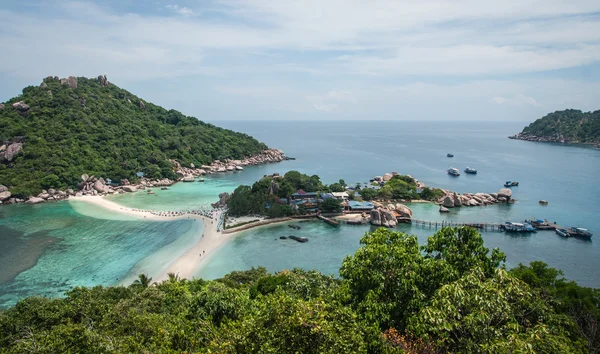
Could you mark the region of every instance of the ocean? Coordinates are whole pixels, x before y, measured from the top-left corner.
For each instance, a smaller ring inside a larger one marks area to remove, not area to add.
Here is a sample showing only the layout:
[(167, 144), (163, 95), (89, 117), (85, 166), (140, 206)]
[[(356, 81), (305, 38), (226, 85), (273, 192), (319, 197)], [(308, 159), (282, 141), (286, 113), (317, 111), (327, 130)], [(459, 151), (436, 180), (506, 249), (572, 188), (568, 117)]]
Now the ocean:
[[(409, 204), (416, 219), (485, 222), (520, 221), (531, 218), (549, 219), (565, 226), (585, 227), (600, 236), (600, 221), (597, 217), (600, 188), (596, 181), (600, 171), (600, 151), (584, 146), (568, 146), (512, 140), (508, 136), (520, 131), (527, 123), (512, 122), (298, 121), (221, 121), (214, 124), (252, 135), (272, 147), (281, 149), (296, 160), (259, 166), (250, 166), (240, 173), (231, 172), (208, 177), (204, 183), (178, 183), (165, 191), (155, 190), (155, 196), (142, 193), (111, 196), (111, 200), (130, 207), (160, 210), (184, 209), (209, 205), (223, 192), (230, 192), (241, 184), (251, 184), (265, 174), (295, 170), (311, 175), (316, 174), (326, 183), (336, 182), (341, 178), (349, 184), (365, 183), (374, 176), (390, 172), (409, 174), (430, 186), (461, 192), (497, 192), (506, 180), (520, 181), (520, 186), (512, 188), (516, 204), (452, 209), (449, 214), (440, 214), (436, 205), (420, 203)], [(193, 242), (197, 225), (190, 220), (155, 222), (127, 218), (105, 210), (68, 201), (33, 206), (21, 205), (0, 207), (0, 307), (12, 306), (19, 299), (30, 295), (58, 296), (74, 286), (113, 285), (142, 272), (151, 274), (163, 268)], [(306, 222), (298, 232), (281, 224), (246, 231), (212, 254), (210, 262), (196, 274), (207, 279), (219, 277), (229, 272), (262, 265), (271, 271), (300, 267), (335, 275), (343, 259), (359, 247), (359, 239), (372, 227), (343, 225), (337, 229), (319, 222)], [(494, 232), (482, 233), (487, 247), (498, 247), (507, 254), (507, 267), (539, 259), (563, 271), (566, 277), (585, 286), (600, 287), (600, 279), (595, 275), (600, 263), (598, 243), (573, 238), (563, 239), (553, 232), (545, 231), (530, 235), (510, 235)], [(436, 230), (402, 224), (398, 230), (417, 235), (423, 243)], [(462, 170), (468, 166), (478, 169), (478, 175), (461, 174), (457, 179), (447, 175), (446, 170), (451, 166)], [(280, 235), (308, 236), (309, 242), (301, 244), (290, 240), (279, 240)], [(545, 207), (537, 202), (542, 199), (550, 201)], [(445, 157), (447, 153), (454, 153), (454, 158)]]

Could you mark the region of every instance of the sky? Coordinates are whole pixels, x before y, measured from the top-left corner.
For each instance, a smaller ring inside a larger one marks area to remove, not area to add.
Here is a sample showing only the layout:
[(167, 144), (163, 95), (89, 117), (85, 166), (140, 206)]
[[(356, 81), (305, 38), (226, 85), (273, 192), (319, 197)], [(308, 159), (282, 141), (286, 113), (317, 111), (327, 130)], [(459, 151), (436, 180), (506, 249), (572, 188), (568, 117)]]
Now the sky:
[(27, 85), (39, 85), (45, 76), (76, 76), (95, 77), (105, 73), (109, 81), (151, 102), (208, 121), (231, 120), (423, 120), (532, 121), (550, 112), (570, 108), (587, 111), (600, 109), (600, 1), (596, 0), (257, 0), (204, 0), (166, 1), (146, 0), (65, 1), (53, 0), (3, 0), (0, 5), (0, 102), (18, 96)]

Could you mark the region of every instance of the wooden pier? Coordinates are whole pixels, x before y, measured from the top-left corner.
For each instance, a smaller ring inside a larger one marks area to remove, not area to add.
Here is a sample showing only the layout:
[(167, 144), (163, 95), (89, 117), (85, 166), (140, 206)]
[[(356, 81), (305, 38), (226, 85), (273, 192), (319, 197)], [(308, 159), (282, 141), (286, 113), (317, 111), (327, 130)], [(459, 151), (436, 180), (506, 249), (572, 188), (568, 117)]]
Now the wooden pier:
[(321, 215), (317, 215), (317, 219), (318, 218), (328, 224), (332, 226), (339, 226), (339, 223), (335, 220), (325, 217)]
[(412, 225), (417, 226), (428, 228), (437, 229), (445, 227), (457, 227), (466, 226), (471, 227), (485, 231), (495, 231), (500, 232), (504, 231), (504, 224), (492, 223), (461, 222), (447, 221), (432, 221), (417, 219), (403, 218), (399, 218), (398, 221), (401, 222), (411, 223)]

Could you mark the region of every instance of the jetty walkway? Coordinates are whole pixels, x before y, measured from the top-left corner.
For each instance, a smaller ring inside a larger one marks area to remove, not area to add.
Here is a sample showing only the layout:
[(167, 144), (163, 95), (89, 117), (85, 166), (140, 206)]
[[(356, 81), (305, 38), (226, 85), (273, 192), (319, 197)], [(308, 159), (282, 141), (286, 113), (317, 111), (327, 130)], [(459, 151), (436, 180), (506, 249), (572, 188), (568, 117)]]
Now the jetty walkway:
[(505, 230), (504, 224), (498, 223), (463, 222), (447, 221), (433, 221), (410, 218), (398, 218), (398, 222), (409, 223), (415, 226), (417, 226), (436, 229), (451, 226), (449, 227), (454, 227), (467, 226), (471, 227), (485, 231), (494, 231), (501, 232)]

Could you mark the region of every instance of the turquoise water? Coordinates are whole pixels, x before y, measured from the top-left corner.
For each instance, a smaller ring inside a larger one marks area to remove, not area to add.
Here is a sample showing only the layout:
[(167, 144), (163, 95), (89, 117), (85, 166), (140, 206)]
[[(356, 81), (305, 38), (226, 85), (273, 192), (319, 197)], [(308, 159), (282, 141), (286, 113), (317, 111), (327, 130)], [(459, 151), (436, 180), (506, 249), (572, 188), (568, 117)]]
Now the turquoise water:
[[(58, 296), (76, 286), (111, 285), (118, 284), (126, 278), (132, 279), (138, 272), (157, 272), (166, 267), (164, 263), (147, 261), (157, 252), (166, 249), (178, 241), (187, 239), (193, 242), (198, 225), (193, 220), (185, 220), (165, 222), (148, 222), (116, 215), (97, 207), (80, 205), (74, 208), (70, 202), (59, 202), (42, 205), (19, 205), (0, 208), (0, 227), (2, 246), (0, 253), (0, 265), (3, 265), (0, 280), (0, 307), (6, 307), (14, 304), (19, 299), (31, 295)], [(171, 251), (171, 255), (182, 253), (181, 249)], [(85, 213), (97, 217), (91, 217), (80, 214), (75, 209)], [(161, 257), (164, 261), (170, 257)]]
[[(496, 192), (506, 180), (517, 180), (521, 185), (513, 189), (517, 204), (454, 209), (448, 214), (439, 214), (437, 206), (429, 204), (411, 204), (414, 217), (422, 219), (490, 222), (517, 221), (533, 217), (550, 219), (563, 225), (587, 227), (600, 238), (599, 197), (600, 151), (588, 148), (510, 140), (505, 137), (521, 130), (525, 123), (473, 122), (374, 122), (218, 122), (222, 126), (245, 132), (297, 159), (276, 164), (246, 167), (242, 173), (227, 173), (209, 176), (204, 183), (179, 183), (164, 191), (154, 187), (155, 195), (148, 195), (144, 192), (111, 196), (112, 200), (130, 207), (159, 210), (183, 209), (206, 206), (215, 201), (219, 193), (231, 191), (241, 184), (251, 184), (263, 175), (295, 169), (308, 174), (319, 174), (327, 184), (343, 178), (349, 183), (366, 182), (374, 176), (393, 171), (412, 175), (431, 186), (463, 192)], [(59, 202), (35, 206), (21, 205), (0, 207), (0, 307), (10, 306), (23, 297), (31, 295), (57, 296), (76, 285), (110, 285), (130, 282), (137, 273), (158, 274), (197, 240), (202, 224), (191, 220), (155, 222), (124, 216), (79, 202)], [(262, 265), (273, 271), (291, 267), (313, 268), (336, 275), (343, 258), (357, 249), (359, 239), (371, 227), (342, 225), (338, 230), (323, 223), (302, 223), (302, 230), (296, 231), (282, 225), (249, 230), (211, 254), (211, 261), (197, 275), (213, 279), (232, 270)], [(540, 232), (529, 236), (511, 236), (501, 233), (483, 233), (487, 247), (500, 247), (507, 255), (509, 266), (540, 259), (563, 270), (567, 277), (587, 286), (600, 287), (596, 271), (600, 266), (598, 242), (560, 238), (552, 232)], [(445, 171), (449, 166), (463, 169), (467, 166), (478, 168), (479, 174), (450, 178)], [(397, 229), (415, 234), (423, 241), (435, 231), (403, 224)], [(310, 242), (302, 244), (289, 240), (279, 240), (280, 235), (293, 235), (309, 237)], [(540, 199), (549, 200), (549, 206), (538, 205)], [(455, 153), (453, 160), (446, 157), (448, 152)]]

